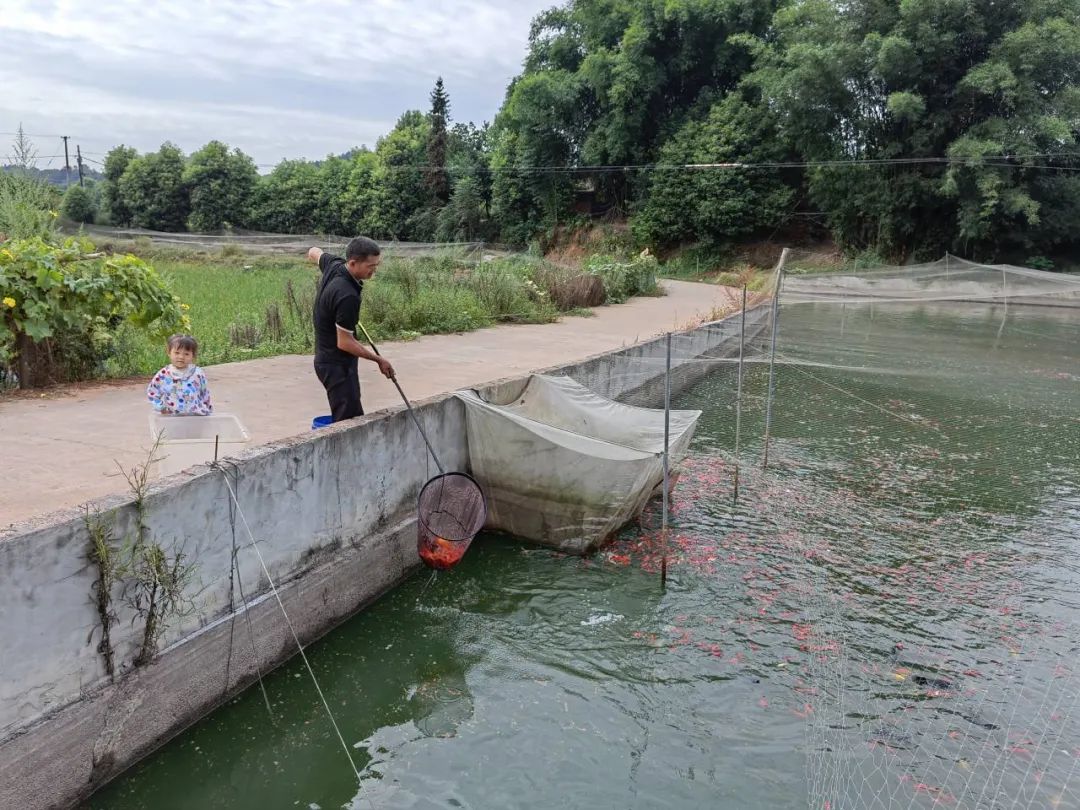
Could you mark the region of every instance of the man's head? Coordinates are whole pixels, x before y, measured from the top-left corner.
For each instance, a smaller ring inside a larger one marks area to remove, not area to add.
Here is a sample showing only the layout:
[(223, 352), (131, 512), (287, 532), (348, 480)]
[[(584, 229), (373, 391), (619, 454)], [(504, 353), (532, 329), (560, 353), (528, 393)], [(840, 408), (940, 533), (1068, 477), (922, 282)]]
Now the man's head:
[(374, 274), (381, 260), (379, 245), (369, 238), (360, 236), (350, 240), (346, 250), (346, 263), (350, 274), (356, 279), (362, 281), (371, 278)]

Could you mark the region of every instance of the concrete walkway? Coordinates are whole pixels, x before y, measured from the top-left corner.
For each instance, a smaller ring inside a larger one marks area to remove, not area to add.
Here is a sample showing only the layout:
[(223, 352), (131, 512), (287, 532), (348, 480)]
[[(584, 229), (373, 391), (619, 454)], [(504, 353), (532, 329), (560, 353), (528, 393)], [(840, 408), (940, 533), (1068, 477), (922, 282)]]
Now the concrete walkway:
[[(50, 391), (43, 399), (0, 399), (0, 529), (107, 495), (123, 493), (127, 487), (116, 464), (128, 469), (145, 461), (151, 442), (144, 382), (113, 383)], [(614, 350), (699, 321), (735, 300), (728, 289), (714, 285), (665, 281), (665, 297), (633, 299), (630, 303), (599, 308), (593, 317), (571, 317), (554, 324), (502, 326), (459, 335), (429, 336), (405, 343), (387, 343), (379, 348), (394, 365), (400, 382), (409, 397), (420, 399)], [(207, 367), (215, 411), (236, 414), (250, 433), (252, 446), (309, 431), (312, 417), (329, 412), (324, 392), (314, 375), (311, 356), (290, 355)], [(371, 363), (360, 362), (364, 408), (369, 413), (401, 402), (396, 391)]]

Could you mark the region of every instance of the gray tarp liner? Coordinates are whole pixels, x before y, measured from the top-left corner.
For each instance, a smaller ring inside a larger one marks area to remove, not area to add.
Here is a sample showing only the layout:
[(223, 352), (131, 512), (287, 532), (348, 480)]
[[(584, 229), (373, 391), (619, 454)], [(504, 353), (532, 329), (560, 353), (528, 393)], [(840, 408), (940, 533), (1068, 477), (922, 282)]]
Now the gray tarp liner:
[[(603, 398), (568, 377), (532, 376), (521, 395), (505, 406), (485, 402), (473, 391), (458, 393), (465, 405), (470, 464), (489, 501), (488, 526), (532, 541), (572, 552), (584, 552), (598, 545), (627, 522), (637, 517), (663, 477), (664, 410), (637, 408)], [(701, 411), (679, 410), (670, 413), (670, 464), (675, 464), (685, 456)]]

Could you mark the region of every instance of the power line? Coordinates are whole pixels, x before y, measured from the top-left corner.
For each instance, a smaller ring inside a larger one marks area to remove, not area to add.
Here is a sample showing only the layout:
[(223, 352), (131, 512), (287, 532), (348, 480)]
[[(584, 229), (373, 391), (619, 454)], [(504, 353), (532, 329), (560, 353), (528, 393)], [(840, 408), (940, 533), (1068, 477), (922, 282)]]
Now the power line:
[[(23, 131), (21, 134), (28, 137), (41, 138), (62, 138), (66, 136), (56, 134), (58, 135), (35, 133), (30, 133)], [(0, 131), (0, 135), (11, 135), (15, 136), (20, 134), (18, 131)]]
[[(826, 160), (688, 163), (682, 164), (610, 164), (567, 166), (544, 165), (504, 166), (500, 167), (480, 166), (455, 167), (415, 164), (380, 167), (384, 171), (412, 171), (466, 173), (487, 172), (491, 173), (584, 174), (678, 171), (821, 168), (921, 165), (982, 165), (1012, 168), (1047, 170), (1076, 171), (1077, 167), (1020, 164), (1015, 161), (1042, 159), (1080, 160), (1080, 153), (1032, 153), (1010, 155), (1004, 154), (969, 157), (936, 156), (899, 158), (851, 158)], [(66, 141), (70, 136), (22, 132), (27, 137), (60, 139)], [(256, 163), (256, 168), (275, 169), (281, 163)], [(0, 131), (0, 135), (18, 135), (18, 131)], [(84, 152), (84, 158), (89, 155), (107, 156), (100, 152)], [(37, 156), (41, 159), (64, 157), (58, 155)]]
[[(436, 166), (425, 164), (394, 165), (379, 167), (383, 171), (461, 172), (579, 174), (615, 173), (620, 172), (700, 171), (711, 170), (863, 167), (936, 165), (991, 166), (1006, 168), (1075, 171), (1080, 167), (1035, 165), (1025, 164), (1017, 161), (1040, 159), (1080, 160), (1080, 154), (1041, 153), (1018, 155), (987, 155), (976, 158), (968, 157), (922, 157), (877, 159), (873, 158), (808, 161), (740, 162), (710, 163), (593, 165), (566, 166), (538, 165), (492, 167), (478, 166)], [(257, 168), (273, 168), (280, 164), (259, 163)]]
[[(1043, 164), (1026, 164), (1020, 161), (1040, 159), (1080, 161), (1080, 154), (1060, 153), (1035, 153), (1012, 155), (988, 155), (976, 158), (966, 157), (945, 157), (875, 158), (805, 161), (719, 162), (715, 163), (582, 165), (576, 166), (537, 165), (489, 167), (485, 166), (436, 166), (425, 164), (391, 165), (379, 167), (383, 171), (445, 172), (457, 173), (590, 174), (630, 172), (660, 172), (726, 170), (775, 170), (801, 168), (883, 167), (892, 166), (981, 166), (1004, 168), (1056, 171), (1080, 171), (1080, 166), (1059, 166)], [(88, 157), (92, 155), (106, 156), (99, 152), (83, 152), (84, 161), (103, 166), (104, 162)], [(39, 155), (38, 160), (62, 158), (63, 154)], [(281, 164), (257, 163), (258, 168), (275, 168)], [(1, 155), (1, 160), (13, 160), (15, 156)]]
[[(61, 158), (65, 156), (62, 154), (58, 154), (56, 155), (35, 155), (35, 159), (40, 160)], [(0, 159), (16, 159), (16, 157), (12, 155), (2, 155)]]
[[(1071, 168), (1067, 167), (1041, 167), (1026, 165), (1017, 161), (1037, 159), (1055, 159), (1080, 160), (1080, 154), (1041, 153), (1017, 155), (987, 155), (976, 158), (964, 157), (924, 157), (876, 159), (875, 158), (795, 161), (664, 164), (586, 165), (578, 166), (534, 166), (476, 167), (482, 170), (495, 172), (508, 171), (564, 172), (568, 173), (585, 172), (594, 173), (628, 171), (692, 171), (716, 169), (757, 169), (859, 167), (905, 165), (1000, 165), (1013, 168)], [(411, 165), (406, 167), (382, 167), (429, 171), (441, 168), (450, 171), (460, 170), (453, 167), (438, 167), (422, 165)]]

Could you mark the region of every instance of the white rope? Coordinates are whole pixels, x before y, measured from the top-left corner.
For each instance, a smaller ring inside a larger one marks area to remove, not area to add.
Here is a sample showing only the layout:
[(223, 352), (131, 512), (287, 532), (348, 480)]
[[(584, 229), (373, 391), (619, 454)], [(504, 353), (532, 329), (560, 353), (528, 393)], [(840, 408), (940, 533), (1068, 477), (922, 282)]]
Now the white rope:
[(359, 781), (360, 773), (353, 758), (352, 754), (342, 734), (327, 700), (321, 688), (283, 603), (276, 585), (269, 571), (230, 481), (223, 471), (223, 478), (235, 505), (239, 516), (250, 539), (252, 547), (258, 556), (261, 566), (302, 658), (325, 709), (334, 730), (349, 761), (351, 770)]

